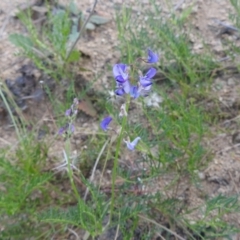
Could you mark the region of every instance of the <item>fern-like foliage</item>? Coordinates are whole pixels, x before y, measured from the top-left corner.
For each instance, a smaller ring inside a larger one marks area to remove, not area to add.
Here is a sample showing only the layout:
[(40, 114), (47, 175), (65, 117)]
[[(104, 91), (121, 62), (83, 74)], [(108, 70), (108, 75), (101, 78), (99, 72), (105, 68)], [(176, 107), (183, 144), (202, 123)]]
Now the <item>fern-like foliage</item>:
[(86, 205), (84, 205), (80, 206), (78, 203), (78, 205), (70, 207), (66, 209), (55, 208), (51, 208), (39, 215), (40, 220), (46, 222), (58, 224), (63, 225), (67, 225), (76, 226), (81, 228), (91, 233), (92, 236), (95, 236), (101, 233), (103, 229), (102, 224), (102, 220), (103, 220), (101, 216), (98, 216), (94, 210), (94, 208), (90, 208)]
[(8, 240), (12, 239), (16, 239), (20, 240), (29, 239), (29, 236), (33, 237), (38, 235), (40, 234), (39, 225), (35, 222), (31, 222), (27, 215), (21, 214), (22, 215), (7, 216), (1, 217), (0, 224), (2, 226), (4, 226), (4, 228), (0, 233), (0, 238), (1, 240), (5, 239)]
[(21, 209), (25, 208), (29, 208), (30, 201), (27, 203), (28, 198), (34, 190), (39, 190), (44, 184), (50, 180), (52, 174), (46, 173), (30, 174), (18, 166), (13, 164), (8, 160), (2, 157), (0, 160), (0, 186), (1, 184), (0, 193), (0, 214), (4, 214), (6, 213), (12, 215), (18, 213)]

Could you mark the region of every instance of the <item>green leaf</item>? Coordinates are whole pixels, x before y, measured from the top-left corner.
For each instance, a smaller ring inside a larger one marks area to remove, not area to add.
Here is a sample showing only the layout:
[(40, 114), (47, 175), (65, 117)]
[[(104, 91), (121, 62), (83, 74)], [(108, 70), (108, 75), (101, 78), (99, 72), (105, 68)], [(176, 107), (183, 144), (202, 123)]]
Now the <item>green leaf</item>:
[(89, 22), (88, 22), (85, 27), (87, 30), (95, 30), (96, 27), (93, 23)]
[(21, 34), (11, 34), (9, 37), (10, 42), (14, 44), (15, 46), (20, 47), (27, 51), (31, 50), (33, 46), (33, 44), (30, 38), (25, 36)]
[(89, 21), (89, 22), (99, 25), (105, 24), (109, 22), (110, 20), (110, 19), (102, 17), (102, 16), (97, 15), (93, 15), (93, 17), (92, 15)]
[(81, 13), (78, 9), (75, 3), (72, 1), (69, 6), (70, 11), (74, 14), (77, 15), (80, 13)]
[(68, 62), (75, 62), (79, 61), (80, 57), (80, 52), (76, 50), (75, 50), (73, 51), (72, 51), (68, 59)]
[(74, 42), (76, 41), (76, 40), (79, 36), (79, 32), (77, 28), (77, 25), (73, 25), (71, 30), (71, 34), (69, 36), (68, 45), (70, 45)]

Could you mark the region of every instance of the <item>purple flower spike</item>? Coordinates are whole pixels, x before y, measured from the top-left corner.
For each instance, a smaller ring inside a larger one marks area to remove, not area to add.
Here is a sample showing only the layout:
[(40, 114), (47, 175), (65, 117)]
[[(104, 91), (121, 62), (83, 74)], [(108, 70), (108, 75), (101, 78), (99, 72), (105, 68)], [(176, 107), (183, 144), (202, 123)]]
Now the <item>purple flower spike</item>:
[(61, 135), (68, 132), (69, 129), (71, 134), (72, 133), (73, 133), (75, 129), (74, 125), (72, 124), (68, 125), (70, 124), (68, 122), (67, 124), (59, 129), (58, 134)]
[(107, 117), (105, 117), (100, 124), (100, 127), (105, 131), (109, 130), (108, 129), (108, 126), (112, 120), (113, 119), (109, 116)]
[(127, 79), (128, 81), (128, 66), (125, 64), (121, 63), (119, 64), (115, 64), (113, 68), (113, 74), (116, 81), (120, 83), (124, 83)]
[(129, 139), (128, 141), (124, 140), (124, 141), (126, 144), (128, 149), (132, 151), (136, 148), (135, 147), (140, 139), (142, 139), (140, 137), (136, 137), (131, 143)]
[(63, 135), (61, 134), (65, 133), (66, 130), (65, 127), (61, 127), (58, 132), (59, 135)]
[(157, 53), (155, 53), (149, 49), (148, 50), (148, 57), (147, 62), (150, 63), (154, 63), (158, 62), (159, 58)]

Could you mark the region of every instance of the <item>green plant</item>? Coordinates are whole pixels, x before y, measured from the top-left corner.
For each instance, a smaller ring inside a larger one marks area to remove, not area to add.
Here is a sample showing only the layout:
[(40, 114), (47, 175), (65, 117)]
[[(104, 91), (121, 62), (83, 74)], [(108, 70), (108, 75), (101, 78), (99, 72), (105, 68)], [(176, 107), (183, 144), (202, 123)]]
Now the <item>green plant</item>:
[[(204, 143), (209, 129), (208, 117), (205, 109), (198, 104), (198, 97), (206, 96), (209, 85), (210, 72), (216, 67), (210, 53), (195, 54), (192, 51), (187, 32), (182, 33), (182, 29), (187, 27), (187, 20), (191, 12), (191, 7), (180, 14), (173, 12), (165, 20), (155, 1), (151, 1), (151, 10), (144, 9), (144, 15), (135, 15), (133, 10), (125, 6), (117, 13), (116, 20), (120, 42), (119, 46), (124, 64), (115, 64), (113, 70), (116, 86), (115, 93), (126, 101), (120, 108), (118, 101), (101, 99), (104, 119), (100, 124), (101, 132), (94, 131), (83, 136), (85, 127), (81, 128), (81, 137), (85, 137), (84, 147), (77, 144), (77, 150), (81, 148), (81, 155), (76, 157), (73, 153), (72, 138), (75, 128), (79, 102), (76, 97), (69, 108), (73, 95), (85, 94), (86, 89), (81, 93), (76, 93), (73, 85), (67, 94), (68, 101), (62, 103), (48, 94), (59, 116), (57, 120), (61, 125), (58, 134), (63, 136), (64, 145), (61, 151), (64, 162), (49, 170), (43, 172), (48, 154), (48, 149), (44, 142), (36, 141), (33, 135), (21, 127), (12, 115), (14, 125), (19, 138), (19, 145), (11, 155), (6, 150), (0, 159), (0, 215), (7, 218), (6, 229), (0, 235), (4, 237), (22, 236), (26, 238), (35, 236), (48, 239), (58, 234), (65, 238), (66, 232), (70, 229), (83, 231), (85, 239), (109, 238), (138, 239), (148, 240), (157, 238), (172, 239), (215, 239), (221, 237), (229, 238), (239, 230), (235, 225), (227, 222), (225, 218), (228, 214), (239, 212), (238, 196), (207, 196), (201, 185), (198, 173), (204, 169), (210, 159), (209, 152)], [(64, 75), (65, 65), (80, 58), (73, 52), (72, 56), (65, 50), (69, 40), (70, 28), (69, 13), (61, 11), (53, 17), (49, 12), (52, 33), (46, 25), (42, 38), (38, 37), (38, 32), (29, 20), (23, 16), (22, 20), (29, 29), (30, 36), (15, 35), (11, 38), (44, 71), (57, 78), (56, 72)], [(64, 183), (68, 185), (67, 197), (56, 202), (48, 196), (51, 189), (55, 189)], [(194, 206), (190, 204), (189, 192), (193, 187), (201, 197), (201, 203)], [(35, 48), (47, 55), (51, 53), (56, 61), (56, 67), (51, 61), (44, 65)], [(141, 57), (143, 53), (150, 46), (162, 52), (160, 66), (157, 54), (148, 49), (148, 57)], [(156, 67), (166, 81), (158, 87)], [(149, 68), (146, 63), (152, 63), (157, 66)], [(103, 185), (106, 174), (110, 180)], [(133, 79), (138, 79), (137, 85), (133, 85)], [(34, 197), (36, 193), (42, 194), (40, 198)], [(30, 225), (34, 230), (27, 234)], [(52, 175), (53, 170), (60, 176)]]
[(31, 18), (31, 12), (29, 9), (26, 13), (20, 13), (18, 17), (22, 22), (28, 31), (28, 35), (16, 34), (12, 34), (9, 38), (12, 43), (18, 47), (22, 49), (21, 54), (31, 59), (37, 67), (52, 77), (57, 81), (63, 78), (71, 78), (72, 76), (71, 72), (69, 68), (69, 63), (79, 61), (80, 57), (80, 53), (74, 50), (69, 54), (68, 50), (69, 46), (76, 37), (76, 32), (72, 32), (72, 22), (70, 18), (70, 11), (64, 10), (60, 10), (53, 14), (49, 9), (48, 16), (48, 23), (43, 26), (40, 31), (36, 27), (33, 22)]

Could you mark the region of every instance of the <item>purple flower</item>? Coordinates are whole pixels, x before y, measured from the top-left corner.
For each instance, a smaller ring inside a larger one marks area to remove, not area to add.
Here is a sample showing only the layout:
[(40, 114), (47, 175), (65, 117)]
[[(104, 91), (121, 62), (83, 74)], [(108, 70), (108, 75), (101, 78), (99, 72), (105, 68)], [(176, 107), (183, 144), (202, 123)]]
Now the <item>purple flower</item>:
[(121, 87), (120, 87), (116, 89), (115, 92), (116, 95), (121, 96), (125, 94), (124, 89)]
[(68, 132), (69, 130), (71, 134), (72, 133), (73, 133), (75, 129), (74, 125), (72, 124), (67, 123), (67, 124), (59, 129), (58, 134), (61, 135)]
[(135, 99), (139, 97), (140, 96), (141, 96), (145, 97), (149, 95), (149, 93), (151, 90), (152, 85), (151, 85), (144, 87), (139, 83), (138, 82), (138, 86), (133, 86), (130, 93), (131, 97), (133, 97)]
[(121, 96), (125, 94), (126, 92), (126, 94), (130, 93), (131, 87), (130, 83), (127, 79), (124, 83), (118, 83), (117, 81), (117, 89), (115, 91), (116, 95), (120, 95)]
[(132, 151), (136, 148), (135, 147), (140, 139), (142, 139), (140, 137), (136, 137), (131, 143), (129, 138), (126, 142), (126, 140), (123, 141), (126, 143), (128, 149)]
[(128, 66), (125, 64), (121, 63), (119, 64), (115, 64), (113, 68), (113, 74), (116, 81), (120, 83), (123, 83), (128, 80)]
[(151, 77), (152, 79), (155, 75), (157, 71), (155, 68), (150, 68), (147, 73), (143, 76), (140, 76), (139, 83), (138, 81), (138, 86), (130, 86), (130, 92), (131, 97), (136, 98), (138, 98), (140, 96), (147, 96), (149, 92), (151, 89), (153, 83), (152, 82)]
[(150, 68), (146, 74), (144, 75), (146, 76), (141, 77), (146, 80), (151, 80), (155, 75), (157, 71), (155, 68)]
[(139, 97), (140, 95), (139, 86), (131, 86), (130, 94), (132, 98), (133, 97), (135, 99)]
[(121, 87), (120, 87), (116, 89), (115, 92), (116, 95), (121, 96), (125, 94), (124, 89)]
[(108, 129), (108, 126), (112, 120), (113, 119), (109, 116), (107, 117), (105, 117), (100, 124), (100, 127), (105, 131), (109, 130)]
[(158, 62), (159, 58), (157, 53), (155, 53), (149, 49), (148, 50), (148, 55), (147, 62), (150, 63), (154, 63)]
[(141, 76), (139, 80), (140, 85), (144, 88), (148, 87), (152, 85), (152, 81), (151, 80), (155, 75), (157, 71), (155, 68), (150, 68), (146, 74), (144, 75), (146, 76)]

